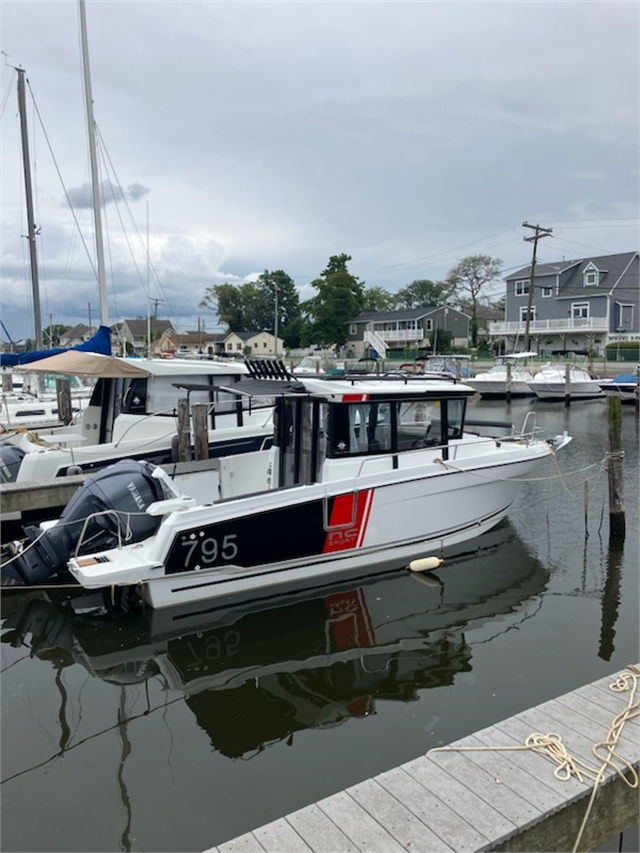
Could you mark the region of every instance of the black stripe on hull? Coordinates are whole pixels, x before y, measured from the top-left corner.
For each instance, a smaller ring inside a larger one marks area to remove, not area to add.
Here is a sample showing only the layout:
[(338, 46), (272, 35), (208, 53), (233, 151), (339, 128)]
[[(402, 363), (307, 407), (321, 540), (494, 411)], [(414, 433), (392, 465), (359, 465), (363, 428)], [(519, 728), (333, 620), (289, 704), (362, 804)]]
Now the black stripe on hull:
[[(326, 535), (324, 528), (321, 501), (315, 501), (311, 504), (294, 506), (277, 510), (283, 520), (285, 513), (292, 513), (286, 521), (288, 527), (296, 516), (301, 522), (298, 532), (290, 540), (278, 535), (280, 529), (273, 512), (251, 517), (183, 531), (177, 535), (165, 564), (165, 575), (190, 575), (196, 568), (191, 559), (190, 565), (184, 565), (189, 544), (202, 533), (201, 540), (214, 539), (219, 543), (245, 523), (250, 534), (258, 538), (256, 524), (259, 519), (261, 535), (269, 542), (265, 548), (261, 548), (261, 541), (249, 542), (247, 549), (240, 549), (232, 561), (222, 559), (199, 565), (200, 569), (229, 569), (233, 574), (224, 578), (208, 577), (195, 587), (190, 577), (189, 589), (203, 588), (226, 584), (243, 577), (242, 568), (252, 572), (254, 566), (265, 566), (255, 573), (260, 577), (283, 575), (305, 565), (311, 559), (320, 560), (327, 565), (327, 571), (333, 571), (342, 560), (351, 556), (391, 557), (399, 547), (418, 548), (429, 543), (438, 543), (444, 538), (458, 535), (488, 525), (497, 524), (508, 511), (509, 503), (495, 512), (471, 523), (426, 536), (380, 546), (323, 553), (323, 547)], [(180, 578), (176, 576), (175, 593), (181, 591)], [(280, 564), (284, 562), (289, 564), (269, 569), (268, 564)]]

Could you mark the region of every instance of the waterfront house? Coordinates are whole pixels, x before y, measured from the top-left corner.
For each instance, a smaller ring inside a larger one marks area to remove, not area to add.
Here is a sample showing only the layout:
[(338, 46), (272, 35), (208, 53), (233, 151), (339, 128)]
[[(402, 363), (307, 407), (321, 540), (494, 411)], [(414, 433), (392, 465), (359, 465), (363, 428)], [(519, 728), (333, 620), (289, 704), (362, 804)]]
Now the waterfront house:
[(470, 317), (457, 309), (447, 306), (425, 306), (417, 308), (377, 312), (363, 312), (348, 322), (346, 346), (348, 351), (358, 358), (368, 356), (374, 351), (383, 358), (390, 350), (404, 351), (413, 351), (418, 355), (433, 352), (439, 330), (447, 333), (450, 338), (450, 345), (457, 347), (468, 347)]
[(224, 337), (224, 350), (227, 355), (235, 355), (239, 356), (246, 355), (255, 358), (282, 356), (284, 349), (284, 340), (280, 338), (276, 339), (272, 333), (264, 331), (256, 332), (232, 331)]
[(640, 293), (639, 276), (640, 254), (635, 251), (580, 259), (536, 264), (532, 292), (528, 291), (531, 285), (531, 264), (506, 277), (505, 319), (488, 324), (490, 339), (495, 346), (503, 345), (507, 352), (520, 350), (525, 345), (526, 323), (530, 305), (529, 330), (529, 348), (545, 354), (555, 350), (588, 350), (595, 354), (602, 354), (607, 343), (640, 340)]
[(113, 328), (114, 334), (114, 339), (118, 339), (123, 352), (140, 356), (147, 356), (149, 329), (151, 333), (151, 345), (153, 354), (159, 353), (159, 341), (164, 333), (173, 327), (169, 320), (160, 320), (156, 318), (147, 319), (139, 318), (137, 319), (126, 319)]
[(58, 343), (53, 346), (68, 347), (73, 347), (84, 343), (90, 339), (96, 331), (96, 328), (80, 323), (60, 335)]
[(173, 328), (169, 328), (163, 333), (158, 342), (157, 349), (161, 355), (174, 355), (190, 357), (197, 357), (201, 356), (212, 357), (223, 353), (225, 335), (221, 333), (213, 333), (202, 330), (196, 331), (188, 331), (184, 333), (178, 333)]

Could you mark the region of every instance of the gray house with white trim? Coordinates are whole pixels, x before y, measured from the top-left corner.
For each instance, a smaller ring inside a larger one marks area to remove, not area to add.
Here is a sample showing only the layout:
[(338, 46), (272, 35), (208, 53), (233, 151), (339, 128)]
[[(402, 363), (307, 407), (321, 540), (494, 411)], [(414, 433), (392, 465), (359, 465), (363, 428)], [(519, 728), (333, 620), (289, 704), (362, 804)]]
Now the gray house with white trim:
[(456, 308), (445, 306), (432, 306), (379, 312), (364, 312), (352, 319), (347, 326), (346, 348), (356, 357), (368, 356), (372, 349), (382, 356), (386, 350), (419, 350), (433, 349), (435, 337), (438, 330), (450, 332), (453, 346), (460, 347), (468, 346), (470, 317)]
[(488, 332), (494, 345), (503, 344), (506, 352), (523, 349), (527, 314), (531, 304), (529, 324), (529, 348), (544, 353), (559, 349), (586, 349), (601, 354), (608, 343), (640, 340), (640, 254), (636, 251), (623, 253), (536, 265), (530, 302), (531, 268), (530, 264), (506, 277), (505, 320), (490, 322)]

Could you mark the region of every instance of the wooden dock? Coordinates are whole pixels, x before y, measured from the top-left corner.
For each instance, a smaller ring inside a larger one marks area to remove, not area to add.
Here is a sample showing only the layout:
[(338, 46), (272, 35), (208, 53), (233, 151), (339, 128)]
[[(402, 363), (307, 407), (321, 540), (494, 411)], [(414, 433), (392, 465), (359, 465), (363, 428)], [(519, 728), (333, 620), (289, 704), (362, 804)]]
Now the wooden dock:
[[(592, 850), (638, 821), (639, 807), (637, 773), (640, 762), (640, 714), (635, 675), (631, 667), (489, 727), (439, 750), (429, 753), (211, 849), (205, 853), (404, 853), (471, 853), (475, 851), (571, 851), (579, 838), (578, 850)], [(529, 735), (557, 733), (570, 756), (593, 767), (598, 784), (595, 791), (593, 779), (559, 778), (565, 772), (550, 756), (522, 748)], [(617, 752), (628, 764), (612, 758), (619, 772), (594, 757), (593, 745), (612, 738), (611, 731), (618, 731)], [(629, 690), (615, 693), (609, 686), (625, 673)], [(625, 721), (621, 730), (611, 728), (620, 713)]]
[(16, 512), (27, 510), (42, 510), (66, 505), (75, 492), (84, 481), (87, 475), (82, 474), (55, 478), (41, 481), (17, 482), (4, 483), (0, 484), (0, 505), (3, 513)]

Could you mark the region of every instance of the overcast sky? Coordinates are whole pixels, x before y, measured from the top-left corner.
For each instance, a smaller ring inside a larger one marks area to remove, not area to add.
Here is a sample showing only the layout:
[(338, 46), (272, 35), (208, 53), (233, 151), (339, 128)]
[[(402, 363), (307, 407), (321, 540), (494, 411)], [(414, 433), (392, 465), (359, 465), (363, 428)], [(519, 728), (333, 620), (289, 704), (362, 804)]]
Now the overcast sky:
[[(217, 327), (214, 313), (198, 307), (208, 284), (244, 282), (264, 270), (282, 269), (294, 279), (303, 299), (332, 254), (351, 254), (350, 271), (367, 284), (395, 291), (418, 278), (441, 280), (462, 257), (480, 253), (503, 259), (505, 274), (530, 262), (532, 248), (523, 221), (554, 229), (539, 245), (538, 259), (550, 261), (634, 250), (638, 248), (638, 2), (526, 1), (462, 2), (249, 2), (90, 0), (86, 3), (92, 85), (102, 180), (111, 184), (104, 201), (109, 321), (146, 316), (149, 303), (181, 330)], [(100, 320), (90, 197), (82, 192), (90, 177), (82, 80), (79, 14), (76, 0), (1, 0), (2, 66), (2, 320), (12, 340), (34, 335), (24, 187), (14, 65), (26, 69), (28, 118), (35, 199), (43, 324), (87, 322)], [(73, 201), (79, 231), (65, 196)]]

